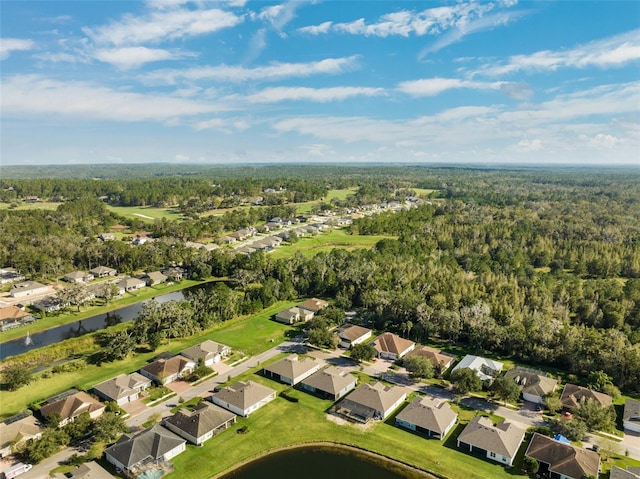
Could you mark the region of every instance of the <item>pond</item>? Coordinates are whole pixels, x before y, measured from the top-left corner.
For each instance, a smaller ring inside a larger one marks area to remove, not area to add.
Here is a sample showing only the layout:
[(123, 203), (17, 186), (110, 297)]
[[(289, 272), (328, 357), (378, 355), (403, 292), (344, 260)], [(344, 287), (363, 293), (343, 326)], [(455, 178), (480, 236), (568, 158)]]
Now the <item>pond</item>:
[(276, 452), (248, 463), (222, 476), (221, 479), (254, 479), (258, 477), (262, 479), (345, 479), (363, 478), (372, 479), (413, 479), (431, 477), (425, 473), (414, 470), (378, 456), (362, 453), (350, 448), (323, 445), (299, 447)]

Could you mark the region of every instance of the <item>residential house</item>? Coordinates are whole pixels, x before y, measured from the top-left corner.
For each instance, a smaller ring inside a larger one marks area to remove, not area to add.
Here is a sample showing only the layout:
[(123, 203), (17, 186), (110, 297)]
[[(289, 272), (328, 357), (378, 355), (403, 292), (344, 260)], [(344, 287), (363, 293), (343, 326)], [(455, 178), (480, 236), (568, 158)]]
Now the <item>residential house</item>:
[(640, 401), (631, 399), (627, 399), (624, 406), (623, 417), (623, 425), (625, 430), (631, 431), (635, 432), (640, 433)]
[(563, 409), (570, 411), (574, 411), (582, 401), (592, 400), (598, 403), (603, 408), (612, 406), (613, 402), (611, 396), (580, 386), (572, 384), (566, 384), (561, 395), (560, 400), (563, 406)]
[(10, 294), (11, 297), (17, 298), (40, 294), (46, 293), (49, 289), (49, 287), (45, 285), (35, 281), (27, 281), (15, 284), (11, 287)]
[(554, 479), (581, 479), (586, 476), (598, 477), (600, 470), (600, 457), (598, 453), (593, 451), (556, 440), (535, 432), (525, 453), (525, 456), (530, 457), (538, 461), (540, 466), (537, 474), (546, 475)]
[(318, 371), (301, 381), (301, 387), (305, 390), (331, 400), (335, 401), (344, 396), (357, 386), (357, 378), (351, 374), (346, 370), (331, 366), (322, 370)]
[(238, 381), (232, 385), (224, 388), (214, 393), (210, 398), (211, 402), (228, 410), (240, 416), (247, 417), (253, 412), (265, 405), (276, 398), (276, 391), (272, 389), (252, 381)]
[(118, 289), (119, 287), (120, 294), (124, 294), (126, 292), (134, 292), (146, 286), (146, 282), (137, 278), (124, 278), (117, 283)]
[(118, 273), (117, 270), (109, 267), (103, 266), (98, 266), (88, 271), (96, 278), (102, 278), (106, 277), (117, 276)]
[(436, 371), (444, 372), (452, 365), (455, 359), (455, 356), (427, 346), (418, 346), (406, 356), (419, 356), (427, 358), (432, 364)]
[(9, 267), (0, 269), (0, 285), (7, 284), (12, 282), (21, 281), (25, 280), (25, 276), (23, 275), (17, 270), (14, 268)]
[(145, 282), (147, 286), (152, 286), (163, 283), (167, 281), (168, 277), (159, 271), (149, 272), (144, 274), (141, 278)]
[(194, 361), (202, 360), (205, 366), (209, 366), (220, 361), (231, 353), (231, 348), (226, 345), (209, 340), (207, 340), (199, 344), (186, 349), (181, 352), (181, 355)]
[(162, 274), (163, 274), (169, 278), (172, 278), (173, 280), (180, 281), (182, 280), (186, 272), (186, 270), (180, 267), (174, 267), (166, 267), (162, 270)]
[(542, 405), (545, 404), (545, 397), (555, 391), (557, 384), (557, 380), (547, 377), (544, 373), (528, 369), (518, 367), (510, 370), (505, 373), (505, 377), (514, 380), (514, 382), (522, 387), (522, 395), (524, 400)]
[(73, 271), (75, 272), (68, 273), (64, 275), (63, 280), (70, 283), (86, 283), (93, 280), (94, 278), (93, 274), (88, 273), (81, 271)]
[(457, 438), (457, 447), (467, 449), (471, 452), (484, 456), (492, 460), (506, 465), (511, 466), (518, 450), (524, 438), (526, 429), (524, 425), (517, 424), (513, 422), (502, 421), (494, 426), (490, 418), (482, 416), (477, 416), (471, 419), (471, 420)]
[(0, 459), (12, 454), (14, 446), (26, 441), (33, 439), (37, 439), (41, 437), (43, 431), (38, 420), (34, 416), (27, 413), (22, 413), (6, 419), (0, 423)]
[(323, 364), (313, 358), (307, 357), (300, 359), (297, 354), (292, 354), (263, 368), (264, 375), (287, 384), (294, 385), (305, 379), (319, 370)]
[(115, 234), (111, 233), (102, 233), (98, 235), (98, 237), (99, 239), (104, 242), (109, 241), (114, 241), (116, 238)]
[(163, 421), (163, 425), (168, 429), (182, 437), (188, 441), (196, 445), (201, 445), (216, 434), (236, 423), (236, 415), (229, 411), (213, 404), (205, 402), (201, 402), (191, 410), (181, 409), (174, 415), (167, 418)]
[(127, 472), (139, 478), (150, 465), (166, 463), (186, 449), (186, 440), (160, 425), (156, 424), (135, 435), (123, 435), (118, 442), (104, 451), (105, 459), (118, 470)]
[(389, 332), (385, 332), (380, 335), (370, 343), (376, 351), (376, 356), (380, 358), (395, 360), (400, 359), (415, 348), (415, 343), (411, 341)]
[(235, 251), (238, 254), (249, 255), (257, 251), (258, 250), (254, 248), (247, 245), (236, 248)]
[(616, 466), (612, 466), (610, 473), (610, 479), (640, 479), (640, 467), (631, 467), (627, 466), (627, 469), (622, 469)]
[(48, 296), (32, 303), (31, 306), (33, 308), (46, 313), (57, 311), (63, 308), (68, 305), (63, 300), (57, 297), (53, 296)]
[(328, 306), (329, 303), (327, 301), (316, 298), (311, 298), (298, 304), (297, 307), (300, 308), (317, 313)]
[(339, 346), (348, 350), (353, 345), (362, 343), (372, 337), (372, 330), (361, 326), (350, 324), (344, 324), (337, 329), (337, 333), (340, 340)]
[(133, 245), (141, 245), (146, 243), (150, 241), (152, 239), (151, 238), (145, 235), (136, 235), (131, 241), (132, 246)]
[(0, 308), (0, 330), (4, 331), (5, 330), (25, 324), (25, 323), (34, 321), (33, 315), (13, 305), (11, 305), (6, 307)]
[(50, 399), (40, 410), (40, 414), (45, 420), (54, 414), (58, 414), (60, 417), (59, 427), (74, 421), (80, 415), (87, 412), (92, 419), (99, 417), (105, 411), (105, 405), (92, 397), (84, 391), (77, 391), (76, 392)]
[(491, 382), (495, 376), (499, 374), (503, 367), (503, 363), (478, 356), (471, 355), (467, 355), (453, 368), (452, 372), (461, 369), (467, 368), (473, 370), (483, 382)]
[(448, 402), (436, 399), (437, 398), (416, 396), (413, 401), (398, 414), (395, 421), (396, 425), (413, 431), (425, 434), (429, 437), (433, 437), (437, 439), (442, 440), (456, 423), (457, 419), (457, 414), (451, 408)]
[(127, 375), (122, 374), (101, 383), (93, 387), (94, 393), (104, 400), (115, 402), (120, 405), (137, 400), (142, 392), (152, 385), (150, 379), (136, 372)]
[(279, 312), (274, 317), (275, 321), (285, 324), (293, 324), (299, 322), (306, 322), (312, 319), (315, 313), (301, 308), (296, 307), (292, 307)]
[(65, 474), (67, 478), (72, 479), (113, 479), (113, 477), (107, 470), (100, 466), (97, 462), (93, 461), (89, 461), (81, 464), (77, 466), (71, 471)]
[(386, 386), (379, 382), (372, 385), (366, 384), (360, 385), (351, 393), (336, 405), (336, 412), (348, 418), (356, 421), (365, 423), (372, 419), (377, 420), (383, 420), (397, 408), (407, 398), (407, 393), (403, 388), (395, 386)]
[(194, 370), (196, 366), (196, 362), (181, 355), (177, 355), (167, 359), (161, 358), (156, 360), (144, 366), (139, 370), (142, 375), (152, 380), (160, 385), (164, 385), (182, 378), (186, 376)]

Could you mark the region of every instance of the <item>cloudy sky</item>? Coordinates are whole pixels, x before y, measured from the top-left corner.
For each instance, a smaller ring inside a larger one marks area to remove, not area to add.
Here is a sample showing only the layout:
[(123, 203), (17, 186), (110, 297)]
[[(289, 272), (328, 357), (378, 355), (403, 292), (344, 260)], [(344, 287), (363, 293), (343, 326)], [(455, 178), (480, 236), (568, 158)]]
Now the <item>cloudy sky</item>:
[(218, 163), (277, 162), (519, 163), (640, 164), (640, 1), (569, 1), (519, 2), (515, 0), (473, 1), (293, 1), (285, 2), (149, 0), (145, 1), (55, 1), (3, 0), (0, 4), (1, 164), (143, 163), (147, 162)]

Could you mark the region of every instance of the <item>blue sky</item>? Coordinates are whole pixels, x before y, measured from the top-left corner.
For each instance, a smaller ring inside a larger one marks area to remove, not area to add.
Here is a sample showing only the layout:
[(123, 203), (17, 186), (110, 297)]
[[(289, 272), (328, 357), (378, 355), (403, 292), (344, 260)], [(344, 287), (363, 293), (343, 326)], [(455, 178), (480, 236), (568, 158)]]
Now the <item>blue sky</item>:
[(293, 1), (285, 2), (148, 0), (144, 1), (0, 1), (1, 164), (44, 164), (168, 162), (225, 164), (267, 162), (365, 163), (380, 162), (415, 163), (640, 164), (640, 1), (567, 1), (519, 2), (514, 0), (421, 2), (399, 1)]

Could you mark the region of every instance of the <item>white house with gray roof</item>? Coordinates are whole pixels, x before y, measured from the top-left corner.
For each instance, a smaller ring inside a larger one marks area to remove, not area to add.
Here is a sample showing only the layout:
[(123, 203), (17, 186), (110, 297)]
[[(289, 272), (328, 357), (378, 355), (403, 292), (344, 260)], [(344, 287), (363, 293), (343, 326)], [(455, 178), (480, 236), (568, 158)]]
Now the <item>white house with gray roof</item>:
[(330, 366), (322, 370), (318, 371), (301, 381), (301, 387), (305, 390), (318, 395), (335, 401), (344, 396), (357, 386), (357, 378), (344, 369), (342, 369), (332, 366)]
[(446, 401), (441, 400), (431, 397), (416, 396), (413, 401), (396, 416), (396, 425), (412, 431), (418, 432), (437, 439), (442, 440), (456, 423), (457, 419), (457, 415)]
[(238, 381), (232, 385), (221, 389), (220, 391), (214, 392), (210, 398), (211, 402), (228, 410), (240, 416), (247, 417), (252, 413), (276, 398), (276, 391), (272, 389), (252, 381)]
[(640, 401), (631, 399), (627, 399), (624, 406), (623, 415), (623, 425), (626, 430), (635, 432), (640, 433)]
[(202, 360), (205, 366), (209, 366), (222, 360), (231, 353), (231, 348), (228, 346), (211, 340), (207, 340), (199, 344), (193, 346), (182, 351), (181, 355), (190, 359), (197, 363), (199, 359)]
[(503, 363), (478, 356), (471, 355), (467, 355), (452, 369), (452, 373), (459, 369), (467, 368), (475, 371), (482, 381), (491, 382), (495, 376), (499, 374), (503, 367)]
[(112, 401), (120, 405), (137, 400), (142, 392), (151, 386), (152, 380), (136, 372), (127, 375), (122, 374), (94, 386), (93, 391), (101, 398), (107, 401)]
[(170, 430), (192, 443), (197, 445), (201, 445), (216, 434), (236, 423), (236, 415), (229, 411), (216, 405), (206, 402), (201, 402), (190, 410), (182, 409), (172, 416), (164, 419), (163, 425)]
[(397, 386), (385, 386), (382, 382), (378, 382), (372, 385), (366, 384), (360, 385), (351, 393), (336, 405), (336, 412), (348, 418), (356, 421), (365, 423), (372, 419), (377, 420), (383, 420), (391, 414), (406, 399), (407, 395), (406, 391), (402, 388)]
[(265, 376), (272, 378), (287, 384), (294, 385), (305, 379), (321, 369), (322, 363), (310, 357), (300, 359), (297, 354), (292, 354), (263, 368)]
[(457, 438), (457, 447), (468, 450), (470, 452), (482, 455), (492, 460), (508, 466), (511, 466), (518, 450), (525, 436), (526, 428), (524, 425), (513, 422), (502, 421), (494, 426), (490, 418), (482, 416), (475, 416), (467, 425)]

